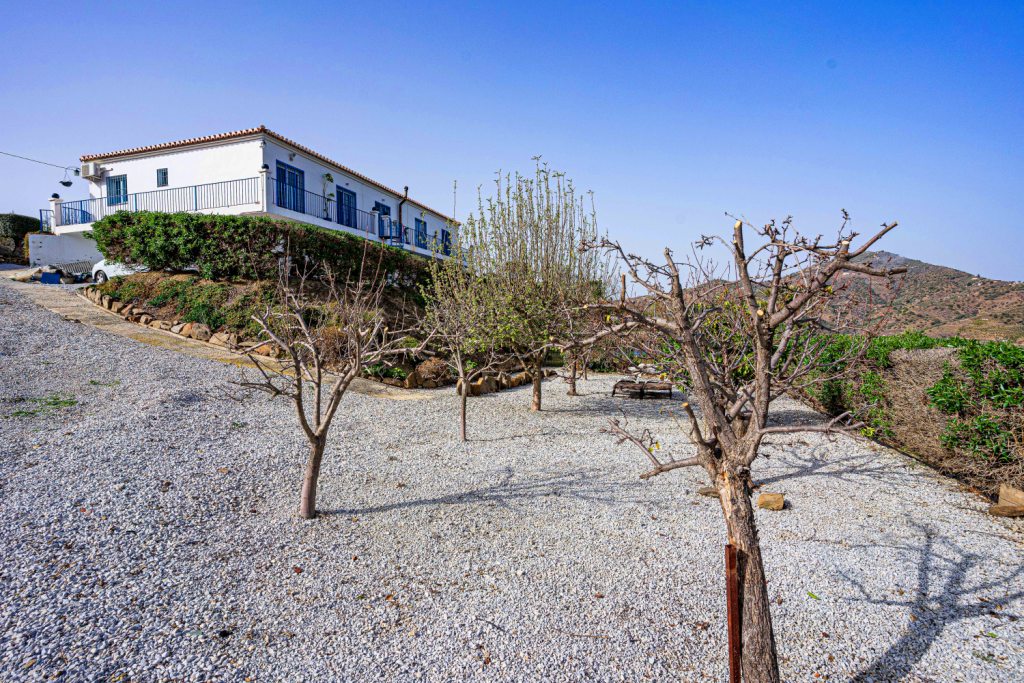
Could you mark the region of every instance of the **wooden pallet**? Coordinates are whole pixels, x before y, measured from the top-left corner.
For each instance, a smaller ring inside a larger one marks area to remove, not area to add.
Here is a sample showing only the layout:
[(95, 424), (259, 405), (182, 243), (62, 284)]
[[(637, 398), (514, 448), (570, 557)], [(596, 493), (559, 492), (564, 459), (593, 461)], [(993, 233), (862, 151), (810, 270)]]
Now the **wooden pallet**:
[(612, 390), (612, 397), (617, 394), (625, 396), (629, 398), (672, 398), (673, 388), (671, 382), (640, 380), (630, 380), (624, 379), (615, 383)]

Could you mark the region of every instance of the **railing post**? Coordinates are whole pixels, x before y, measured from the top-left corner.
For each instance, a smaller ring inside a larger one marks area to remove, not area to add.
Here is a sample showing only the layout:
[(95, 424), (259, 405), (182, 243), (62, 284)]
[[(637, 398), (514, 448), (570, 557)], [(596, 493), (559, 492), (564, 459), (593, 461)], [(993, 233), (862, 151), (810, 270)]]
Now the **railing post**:
[(260, 186), (259, 195), (260, 211), (264, 213), (268, 213), (268, 202), (270, 175), (270, 170), (268, 164), (263, 164), (260, 170)]
[(62, 224), (61, 219), (61, 210), (62, 200), (58, 194), (54, 193), (49, 200), (50, 202), (52, 214), (51, 215), (51, 229), (56, 227)]

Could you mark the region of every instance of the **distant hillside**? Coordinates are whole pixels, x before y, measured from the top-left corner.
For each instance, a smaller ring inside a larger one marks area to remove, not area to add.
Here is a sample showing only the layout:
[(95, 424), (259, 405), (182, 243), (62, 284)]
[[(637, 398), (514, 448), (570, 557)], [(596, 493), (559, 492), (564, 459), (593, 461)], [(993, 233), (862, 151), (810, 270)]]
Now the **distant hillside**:
[(951, 268), (927, 263), (882, 251), (865, 254), (860, 260), (881, 267), (905, 266), (909, 271), (899, 281), (893, 291), (889, 291), (879, 280), (847, 272), (840, 281), (848, 287), (848, 292), (862, 303), (870, 301), (868, 321), (875, 322), (880, 303), (892, 302), (892, 309), (883, 325), (882, 332), (893, 334), (914, 328), (935, 336), (959, 335), (974, 339), (1024, 341), (1024, 283), (993, 280)]

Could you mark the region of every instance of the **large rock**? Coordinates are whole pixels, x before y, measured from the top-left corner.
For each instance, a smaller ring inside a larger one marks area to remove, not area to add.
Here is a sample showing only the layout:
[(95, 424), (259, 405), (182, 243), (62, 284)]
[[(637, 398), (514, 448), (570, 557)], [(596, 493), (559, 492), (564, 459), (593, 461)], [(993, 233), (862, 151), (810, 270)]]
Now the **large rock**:
[(1002, 484), (999, 489), (998, 503), (1001, 505), (1024, 505), (1024, 492), (1008, 485)]
[(250, 352), (254, 354), (274, 358), (278, 358), (281, 352), (279, 348), (274, 342), (263, 342), (251, 348)]
[(149, 323), (149, 327), (160, 330), (165, 331), (169, 331), (172, 325), (170, 321), (164, 320), (154, 320)]
[(212, 331), (208, 325), (200, 323), (195, 323), (192, 327), (190, 333), (191, 338), (201, 341), (209, 341), (212, 336)]
[(125, 309), (126, 305), (125, 303), (118, 301), (112, 301), (108, 307), (112, 312), (117, 313), (121, 313)]
[(104, 308), (109, 310), (113, 300), (108, 294), (102, 294), (100, 300), (100, 305)]
[(214, 334), (210, 338), (210, 342), (216, 345), (231, 348), (237, 347), (238, 341), (238, 335), (232, 332), (219, 332)]
[(404, 387), (408, 389), (412, 389), (417, 388), (421, 385), (420, 377), (418, 371), (414, 370), (408, 374), (404, 381)]
[(758, 507), (763, 509), (777, 511), (783, 510), (785, 506), (784, 494), (776, 493), (762, 493), (759, 494), (757, 503)]
[(989, 513), (994, 516), (1005, 517), (1024, 517), (1024, 505), (1017, 505), (1000, 503), (990, 506)]
[(188, 323), (179, 323), (171, 325), (170, 329), (171, 332), (185, 336), (189, 336), (184, 332), (186, 325), (191, 325)]
[(148, 326), (154, 319), (151, 315), (143, 313), (139, 315), (137, 320), (139, 324)]
[(517, 387), (532, 382), (532, 379), (527, 371), (520, 371), (510, 375), (510, 386)]

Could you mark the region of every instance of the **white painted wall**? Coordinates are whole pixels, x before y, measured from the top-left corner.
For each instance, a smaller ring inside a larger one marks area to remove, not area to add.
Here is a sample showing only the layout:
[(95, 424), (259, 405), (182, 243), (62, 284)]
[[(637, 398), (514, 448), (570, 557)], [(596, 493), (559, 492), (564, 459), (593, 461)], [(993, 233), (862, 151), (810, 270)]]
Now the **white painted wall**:
[[(130, 157), (98, 161), (104, 172), (104, 177), (97, 181), (89, 181), (90, 197), (103, 197), (107, 196), (106, 177), (126, 174), (128, 194), (161, 189), (183, 187), (259, 176), (263, 158), (259, 145), (261, 135), (253, 137), (148, 153)], [(157, 170), (161, 168), (168, 168), (168, 185), (164, 188), (157, 188)]]
[(88, 261), (95, 264), (103, 258), (96, 248), (95, 242), (80, 235), (70, 235), (29, 234), (29, 260), (31, 266), (43, 266), (58, 263), (65, 263), (79, 261)]

